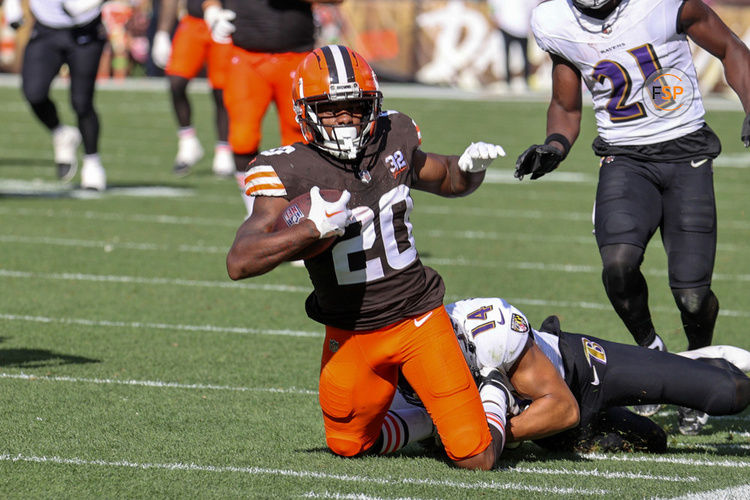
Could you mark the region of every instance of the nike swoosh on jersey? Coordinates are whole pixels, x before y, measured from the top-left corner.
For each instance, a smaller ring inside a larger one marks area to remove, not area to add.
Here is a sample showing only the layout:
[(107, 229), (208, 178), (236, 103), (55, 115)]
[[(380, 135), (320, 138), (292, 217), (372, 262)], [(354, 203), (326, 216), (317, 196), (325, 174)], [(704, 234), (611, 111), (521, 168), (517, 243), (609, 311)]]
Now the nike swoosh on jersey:
[(333, 217), (333, 216), (343, 212), (343, 210), (339, 210), (341, 211), (338, 211), (330, 213), (326, 211), (325, 212), (326, 217), (331, 218), (329, 217)]
[(590, 384), (596, 386), (601, 384), (599, 378), (598, 373), (596, 370), (595, 366), (592, 366), (592, 370), (594, 375), (594, 380)]
[(418, 328), (423, 324), (431, 317), (432, 313), (431, 311), (424, 316), (418, 319), (415, 318), (413, 321), (414, 321), (414, 326)]
[(691, 161), (691, 165), (693, 168), (697, 168), (699, 167), (708, 161), (708, 159), (702, 159), (704, 160), (697, 161), (693, 160)]

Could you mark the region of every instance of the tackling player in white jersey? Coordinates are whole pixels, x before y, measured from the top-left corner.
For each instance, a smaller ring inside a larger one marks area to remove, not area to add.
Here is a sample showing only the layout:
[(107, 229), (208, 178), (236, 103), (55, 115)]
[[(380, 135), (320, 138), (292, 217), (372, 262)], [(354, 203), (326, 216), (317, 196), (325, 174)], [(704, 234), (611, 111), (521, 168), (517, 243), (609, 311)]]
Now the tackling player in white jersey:
[[(538, 330), (532, 328), (524, 314), (501, 298), (473, 298), (459, 301), (446, 306), (468, 365), (479, 384), (493, 384), (499, 389), (501, 404), (507, 402), (508, 420), (505, 424), (506, 440), (511, 443), (532, 439), (543, 447), (556, 451), (636, 451), (665, 452), (667, 445), (667, 435), (657, 423), (624, 409), (624, 405), (659, 402), (693, 408), (716, 415), (734, 414), (743, 411), (750, 403), (750, 379), (743, 372), (750, 371), (750, 352), (733, 346), (709, 346), (677, 355), (608, 341), (589, 335), (562, 332), (557, 316), (549, 316)], [(398, 387), (403, 398), (396, 398), (391, 409), (395, 422), (404, 422), (406, 427), (393, 434), (419, 441), (430, 435), (431, 428), (422, 424), (414, 410), (419, 404), (405, 381), (401, 380)], [(578, 425), (566, 431), (568, 412), (580, 417)], [(578, 412), (565, 404), (571, 393), (578, 405)]]
[[(603, 283), (611, 304), (639, 345), (664, 350), (664, 344), (656, 333), (649, 310), (647, 284), (640, 270), (646, 246), (658, 228), (667, 254), (670, 287), (680, 312), (690, 350), (710, 345), (720, 304), (710, 288), (716, 250), (716, 208), (714, 195), (712, 161), (722, 150), (718, 138), (704, 122), (704, 111), (687, 37), (721, 60), (727, 81), (739, 96), (746, 114), (740, 137), (747, 147), (750, 141), (750, 51), (702, 0), (551, 0), (536, 7), (532, 17), (532, 28), (539, 46), (552, 55), (552, 95), (547, 118), (547, 138), (542, 145), (532, 145), (517, 159), (515, 176), (521, 179), (529, 173), (534, 180), (555, 169), (566, 156), (579, 133), (582, 106), (581, 79), (592, 94), (599, 135), (592, 145), (601, 162), (594, 217), (595, 233), (603, 265)], [(685, 411), (683, 424), (700, 428), (702, 416)], [(641, 409), (643, 414), (653, 414), (659, 406)]]

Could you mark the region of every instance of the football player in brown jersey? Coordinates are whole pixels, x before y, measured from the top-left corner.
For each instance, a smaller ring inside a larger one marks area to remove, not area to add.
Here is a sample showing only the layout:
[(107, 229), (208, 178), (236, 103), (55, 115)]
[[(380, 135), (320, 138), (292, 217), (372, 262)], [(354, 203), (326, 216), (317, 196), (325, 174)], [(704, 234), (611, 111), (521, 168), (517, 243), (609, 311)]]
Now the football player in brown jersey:
[[(260, 153), (250, 165), (246, 178), (246, 193), (256, 199), (253, 213), (240, 227), (227, 257), (228, 274), (234, 281), (266, 273), (320, 238), (336, 236), (334, 244), (321, 254), (305, 261), (314, 289), (305, 303), (308, 316), (325, 325), (326, 334), (320, 373), (319, 391), (328, 448), (341, 457), (384, 452), (390, 447), (381, 430), (407, 414), (386, 418), (400, 372), (409, 381), (431, 414), (449, 456), (459, 468), (490, 469), (503, 447), (506, 395), (490, 384), (482, 393), (474, 385), (443, 304), (444, 283), (436, 271), (423, 265), (416, 248), (410, 218), (414, 203), (409, 191), (416, 189), (448, 197), (466, 196), (479, 187), (489, 164), (504, 152), (500, 146), (482, 142), (470, 144), (460, 157), (422, 152), (420, 131), (410, 117), (397, 112), (380, 112), (382, 96), (373, 70), (361, 56), (347, 47), (334, 45), (315, 49), (296, 69), (293, 93), (296, 116), (305, 141)], [(306, 220), (274, 233), (274, 224), (291, 199), (310, 191), (312, 203)], [(320, 197), (317, 188), (343, 191), (340, 200), (329, 203)]]

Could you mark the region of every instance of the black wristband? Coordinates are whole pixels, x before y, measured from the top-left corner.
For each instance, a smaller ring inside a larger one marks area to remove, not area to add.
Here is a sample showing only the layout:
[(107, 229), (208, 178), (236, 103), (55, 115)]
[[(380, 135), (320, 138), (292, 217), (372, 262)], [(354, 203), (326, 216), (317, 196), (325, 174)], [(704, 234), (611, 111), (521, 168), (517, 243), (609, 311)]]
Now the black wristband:
[(564, 147), (563, 154), (563, 160), (567, 155), (571, 149), (571, 145), (569, 141), (564, 135), (557, 133), (551, 133), (545, 140), (544, 144), (546, 145), (554, 141), (559, 142)]

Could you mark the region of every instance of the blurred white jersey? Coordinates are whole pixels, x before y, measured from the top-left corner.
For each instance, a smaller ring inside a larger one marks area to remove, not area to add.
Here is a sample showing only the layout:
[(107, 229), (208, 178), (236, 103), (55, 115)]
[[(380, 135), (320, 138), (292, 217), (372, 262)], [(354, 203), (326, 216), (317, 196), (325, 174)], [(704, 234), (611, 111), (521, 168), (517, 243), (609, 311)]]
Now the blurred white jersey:
[(29, 7), (32, 13), (37, 20), (44, 25), (49, 27), (61, 29), (85, 25), (97, 18), (101, 14), (100, 2), (92, 0), (84, 3), (90, 7), (83, 12), (76, 16), (72, 16), (66, 13), (63, 9), (64, 0), (29, 0)]
[[(538, 45), (544, 50), (568, 60), (579, 70), (585, 83), (592, 95), (599, 134), (607, 143), (615, 145), (644, 145), (671, 140), (698, 130), (704, 123), (704, 110), (698, 86), (696, 73), (686, 35), (677, 31), (678, 15), (684, 0), (625, 0), (603, 21), (585, 15), (576, 9), (569, 0), (551, 0), (541, 4), (533, 11), (531, 25)], [(692, 88), (691, 96), (679, 103), (686, 108), (678, 114), (657, 114), (646, 104), (642, 91), (649, 76), (661, 69), (677, 69), (674, 73), (682, 75), (679, 85)]]
[[(547, 357), (551, 359), (560, 374), (564, 376), (562, 363), (556, 336), (549, 334), (533, 331), (524, 314), (501, 298), (472, 298), (445, 305), (450, 316), (457, 336), (461, 336), (474, 345), (474, 353), (464, 353), (468, 356), (475, 355), (478, 369), (484, 374), (490, 369), (498, 369), (506, 373), (516, 363), (523, 352), (531, 332), (537, 337), (537, 343)], [(466, 348), (462, 341), (462, 349)]]

